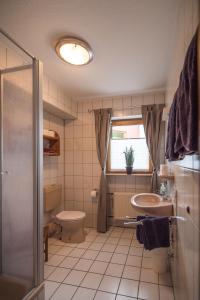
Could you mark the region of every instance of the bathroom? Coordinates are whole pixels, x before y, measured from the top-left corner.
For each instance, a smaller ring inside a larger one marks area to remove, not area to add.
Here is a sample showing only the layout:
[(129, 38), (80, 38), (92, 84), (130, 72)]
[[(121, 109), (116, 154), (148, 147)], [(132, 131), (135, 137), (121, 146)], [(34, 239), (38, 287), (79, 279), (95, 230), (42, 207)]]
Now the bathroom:
[[(199, 208), (200, 192), (199, 119), (194, 109), (191, 127), (189, 109), (185, 109), (184, 130), (194, 134), (187, 137), (197, 149), (180, 158), (171, 152), (170, 143), (174, 144), (171, 126), (172, 110), (181, 81), (180, 75), (187, 61), (187, 54), (199, 23), (199, 0), (100, 1), (82, 0), (38, 1), (2, 0), (0, 4), (0, 54), (1, 146), (0, 255), (0, 300), (42, 299), (65, 300), (69, 299), (78, 300), (200, 300), (199, 226), (200, 214)], [(78, 39), (76, 46), (82, 44), (88, 52), (87, 61), (84, 66), (66, 63), (61, 55), (62, 37)], [(149, 245), (141, 233), (157, 221), (167, 228), (158, 230), (158, 235), (167, 238)], [(148, 127), (148, 108), (155, 110), (153, 128)], [(200, 67), (199, 36), (198, 30), (196, 69)], [(129, 165), (124, 152), (131, 153), (131, 145), (134, 151)], [(200, 81), (195, 79), (196, 89), (200, 95)], [(155, 142), (155, 134), (158, 130), (158, 138)], [(188, 98), (184, 105), (190, 105)]]

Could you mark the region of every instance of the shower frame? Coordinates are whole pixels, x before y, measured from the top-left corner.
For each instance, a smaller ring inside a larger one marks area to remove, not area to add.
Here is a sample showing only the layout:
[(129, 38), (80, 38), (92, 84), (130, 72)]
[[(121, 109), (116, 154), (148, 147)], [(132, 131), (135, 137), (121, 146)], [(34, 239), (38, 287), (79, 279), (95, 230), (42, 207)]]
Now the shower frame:
[(32, 60), (32, 64), (2, 69), (0, 71), (0, 154), (0, 207), (0, 275), (2, 272), (2, 198), (2, 177), (7, 174), (7, 171), (2, 169), (3, 165), (3, 113), (2, 109), (3, 101), (3, 76), (8, 73), (17, 72), (21, 70), (30, 69), (32, 70), (32, 103), (33, 133), (33, 249), (33, 288), (24, 296), (23, 300), (44, 300), (44, 284), (43, 282), (44, 278), (43, 235), (43, 158), (43, 142), (42, 138), (43, 132), (43, 108), (42, 91), (43, 71), (43, 67), (42, 63), (24, 49), (6, 33), (0, 28), (0, 33), (12, 44), (19, 49)]

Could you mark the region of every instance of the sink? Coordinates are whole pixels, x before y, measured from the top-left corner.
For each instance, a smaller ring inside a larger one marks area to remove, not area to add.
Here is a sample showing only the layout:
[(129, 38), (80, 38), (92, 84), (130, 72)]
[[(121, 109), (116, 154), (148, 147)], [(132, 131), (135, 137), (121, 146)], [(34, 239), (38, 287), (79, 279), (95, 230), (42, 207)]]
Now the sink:
[(168, 200), (163, 201), (163, 198), (160, 196), (156, 194), (152, 193), (140, 193), (142, 194), (137, 194), (132, 197), (131, 199), (131, 203), (132, 205), (138, 212), (143, 213), (150, 215), (157, 216), (171, 216), (172, 214), (172, 202)]

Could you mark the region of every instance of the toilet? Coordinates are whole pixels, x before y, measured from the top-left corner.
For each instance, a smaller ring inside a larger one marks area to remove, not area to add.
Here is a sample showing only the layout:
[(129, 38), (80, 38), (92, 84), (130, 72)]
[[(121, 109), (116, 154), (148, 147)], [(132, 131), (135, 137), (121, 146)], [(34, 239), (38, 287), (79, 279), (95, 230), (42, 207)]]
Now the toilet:
[[(79, 243), (84, 241), (85, 239), (85, 234), (84, 227), (85, 219), (86, 215), (85, 212), (79, 211), (62, 211), (52, 217), (55, 218), (56, 222), (60, 224), (62, 228), (61, 237), (62, 241), (66, 243)], [(62, 188), (61, 185), (55, 184), (51, 185), (49, 185), (44, 187), (44, 208), (45, 212), (52, 213), (52, 211), (59, 207), (61, 203), (61, 192)]]

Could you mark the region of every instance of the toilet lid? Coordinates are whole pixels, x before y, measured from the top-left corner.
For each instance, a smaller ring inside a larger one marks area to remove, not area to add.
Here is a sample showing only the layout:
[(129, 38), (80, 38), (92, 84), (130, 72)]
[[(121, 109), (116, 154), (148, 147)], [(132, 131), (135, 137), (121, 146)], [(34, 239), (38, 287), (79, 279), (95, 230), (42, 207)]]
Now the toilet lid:
[(85, 212), (79, 211), (63, 211), (59, 213), (56, 216), (57, 219), (62, 220), (75, 220), (82, 219), (86, 216)]

